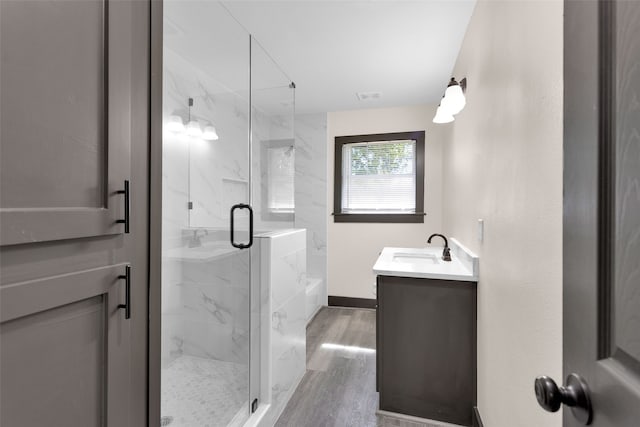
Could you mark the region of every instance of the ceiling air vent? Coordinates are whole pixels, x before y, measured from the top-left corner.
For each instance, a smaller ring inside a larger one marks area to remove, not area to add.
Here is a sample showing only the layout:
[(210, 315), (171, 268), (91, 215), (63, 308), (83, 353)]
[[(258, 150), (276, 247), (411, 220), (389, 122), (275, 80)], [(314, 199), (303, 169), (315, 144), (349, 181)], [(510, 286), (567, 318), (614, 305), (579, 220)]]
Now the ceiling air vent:
[(380, 99), (382, 97), (382, 93), (380, 92), (357, 92), (356, 95), (359, 101), (371, 101)]

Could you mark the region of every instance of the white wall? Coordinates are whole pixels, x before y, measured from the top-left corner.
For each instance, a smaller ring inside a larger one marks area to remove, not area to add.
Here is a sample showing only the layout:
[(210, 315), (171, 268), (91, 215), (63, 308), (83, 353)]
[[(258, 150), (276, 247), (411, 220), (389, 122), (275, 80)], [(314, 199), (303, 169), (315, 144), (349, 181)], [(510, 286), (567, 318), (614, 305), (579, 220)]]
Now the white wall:
[[(332, 112), (328, 113), (327, 122), (327, 133), (328, 195), (327, 208), (329, 216), (328, 223), (328, 291), (330, 296), (339, 296), (374, 299), (373, 288), (375, 280), (372, 268), (382, 248), (386, 246), (413, 247), (426, 246), (427, 239), (431, 233), (442, 232), (442, 141), (447, 130), (432, 123), (436, 106), (423, 106)], [(426, 215), (424, 224), (381, 224), (359, 223), (334, 223), (331, 214), (333, 209), (334, 145), (334, 137), (339, 136), (412, 131), (425, 130), (425, 209)]]
[[(562, 379), (562, 122), (563, 4), (561, 0), (528, 2), (479, 0), (472, 18), (453, 73), (457, 78), (468, 77), (467, 106), (450, 126), (451, 140), (444, 143), (444, 224), (447, 234), (458, 238), (480, 255), (480, 282), (478, 288), (478, 406), (485, 425), (492, 427), (561, 427), (561, 414), (549, 414), (537, 406), (533, 390), (534, 377), (543, 374)], [(478, 217), (485, 220), (485, 242), (478, 242), (476, 233)]]

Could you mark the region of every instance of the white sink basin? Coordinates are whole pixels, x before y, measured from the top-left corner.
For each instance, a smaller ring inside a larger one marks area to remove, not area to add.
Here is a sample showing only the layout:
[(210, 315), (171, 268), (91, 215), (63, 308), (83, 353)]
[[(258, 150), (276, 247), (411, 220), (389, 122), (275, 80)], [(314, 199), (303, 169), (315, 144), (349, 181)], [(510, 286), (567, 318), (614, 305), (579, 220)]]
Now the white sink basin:
[(422, 248), (403, 248), (385, 247), (381, 253), (373, 268), (374, 274), (379, 275), (437, 279), (463, 281), (478, 281), (478, 257), (458, 242), (454, 238), (450, 239), (451, 261), (444, 261), (442, 258), (443, 246), (430, 246)]
[(436, 264), (440, 261), (436, 255), (428, 253), (410, 253), (398, 252), (393, 254), (393, 262), (408, 263), (421, 263)]

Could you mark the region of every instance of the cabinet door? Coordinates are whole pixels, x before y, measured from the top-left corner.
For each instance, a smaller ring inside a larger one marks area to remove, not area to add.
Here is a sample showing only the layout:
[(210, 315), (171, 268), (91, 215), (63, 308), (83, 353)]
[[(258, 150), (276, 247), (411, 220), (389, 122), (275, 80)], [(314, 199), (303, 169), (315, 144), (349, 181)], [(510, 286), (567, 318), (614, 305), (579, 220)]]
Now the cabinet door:
[(476, 401), (476, 283), (470, 282), (378, 276), (379, 345), (378, 355), (380, 410), (415, 416), (465, 426), (471, 425), (473, 407)]
[(127, 2), (102, 0), (57, 0), (29, 1), (3, 0), (1, 4), (0, 57), (1, 116), (0, 123), (0, 244), (4, 245), (96, 236), (123, 233), (124, 225), (116, 221), (124, 218), (124, 195), (117, 192), (124, 189), (124, 180), (129, 179), (131, 60), (131, 18), (127, 12)]
[[(63, 426), (68, 427), (136, 427), (146, 425), (146, 353), (148, 241), (148, 91), (149, 1), (136, 0), (1, 0), (0, 5), (0, 82), (1, 86), (0, 157), (0, 426), (9, 427)], [(124, 200), (121, 191), (126, 179), (131, 185), (130, 234), (124, 234)], [(124, 276), (127, 265), (131, 267), (129, 299)], [(129, 319), (121, 306), (128, 302), (132, 311)]]
[(2, 375), (0, 426), (33, 427), (46, 425), (91, 427), (128, 425), (130, 324), (118, 306), (124, 297), (119, 278), (127, 266), (123, 264), (22, 282), (0, 288), (0, 320), (1, 324), (0, 371)]

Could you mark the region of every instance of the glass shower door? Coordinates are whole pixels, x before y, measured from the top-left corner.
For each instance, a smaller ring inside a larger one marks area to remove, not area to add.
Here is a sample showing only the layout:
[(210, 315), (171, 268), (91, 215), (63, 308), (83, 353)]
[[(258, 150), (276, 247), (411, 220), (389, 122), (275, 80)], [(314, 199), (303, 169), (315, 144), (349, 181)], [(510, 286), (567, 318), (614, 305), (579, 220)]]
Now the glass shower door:
[[(255, 213), (255, 228), (258, 241), (267, 234), (273, 237), (277, 231), (294, 228), (295, 202), (294, 180), (295, 170), (295, 140), (294, 133), (295, 85), (256, 40), (251, 38), (251, 111), (252, 203)], [(304, 355), (304, 338), (306, 327), (304, 314), (297, 316), (300, 312), (304, 313), (304, 302), (295, 298), (295, 293), (288, 294), (291, 289), (287, 287), (287, 293), (279, 292), (280, 298), (274, 298), (273, 282), (256, 272), (252, 292), (252, 310), (251, 375), (251, 398), (262, 408), (269, 406), (269, 412), (279, 413), (284, 407), (288, 395), (293, 391), (295, 379), (300, 370), (300, 361), (304, 372), (305, 357), (297, 359), (291, 357), (291, 352)], [(259, 262), (254, 258), (254, 265), (260, 265), (261, 272), (279, 268), (270, 251), (259, 254), (255, 249), (252, 255), (262, 255)], [(286, 287), (281, 281), (274, 286), (281, 290)], [(298, 304), (294, 309), (290, 306)]]
[(295, 160), (294, 115), (295, 111), (295, 85), (261, 45), (252, 36), (251, 43), (251, 143), (253, 172), (252, 187), (253, 191), (252, 200), (256, 214), (256, 228), (264, 232), (294, 228), (295, 194), (294, 188)]
[[(165, 125), (163, 136), (163, 213), (162, 320), (162, 373), (161, 408), (164, 426), (238, 426), (244, 424), (250, 413), (249, 391), (250, 373), (250, 251), (231, 245), (231, 206), (249, 203), (251, 175), (249, 147), (250, 105), (249, 95), (250, 37), (218, 2), (168, 0), (164, 2), (164, 57), (163, 118)], [(247, 244), (250, 238), (247, 209), (236, 209), (234, 238), (237, 244)]]

